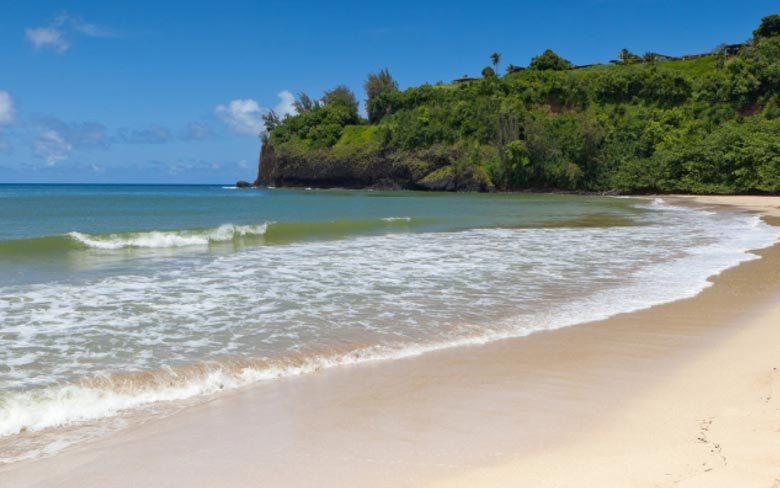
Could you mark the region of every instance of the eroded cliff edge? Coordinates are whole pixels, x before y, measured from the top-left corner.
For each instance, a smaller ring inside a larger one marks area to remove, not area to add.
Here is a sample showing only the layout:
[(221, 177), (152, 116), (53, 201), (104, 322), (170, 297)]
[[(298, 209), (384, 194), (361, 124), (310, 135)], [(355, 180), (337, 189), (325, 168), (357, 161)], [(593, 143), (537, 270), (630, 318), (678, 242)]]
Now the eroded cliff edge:
[(264, 113), (263, 147), (255, 186), (373, 188), (454, 191), (553, 191), (602, 193), (780, 194), (780, 14), (764, 17), (749, 42), (723, 45), (713, 51), (676, 57), (647, 53), (641, 56), (622, 50), (620, 60), (604, 64), (577, 66), (548, 49), (532, 59), (527, 68), (510, 65), (503, 76), (486, 66), (481, 78), (463, 77), (449, 83), (426, 84), (401, 90), (387, 69), (369, 74), (364, 86), (366, 94), (364, 113), (356, 95), (344, 85), (326, 91), (318, 100), (300, 92), (294, 100), (294, 113)]
[(462, 159), (461, 151), (455, 147), (436, 146), (412, 152), (372, 150), (364, 151), (340, 151), (336, 148), (329, 148), (312, 151), (296, 151), (276, 146), (271, 142), (265, 142), (261, 148), (258, 165), (258, 175), (252, 186), (259, 187), (299, 187), (360, 189), (364, 188), (409, 190), (494, 192), (494, 187), (485, 171), (476, 165), (459, 163)]

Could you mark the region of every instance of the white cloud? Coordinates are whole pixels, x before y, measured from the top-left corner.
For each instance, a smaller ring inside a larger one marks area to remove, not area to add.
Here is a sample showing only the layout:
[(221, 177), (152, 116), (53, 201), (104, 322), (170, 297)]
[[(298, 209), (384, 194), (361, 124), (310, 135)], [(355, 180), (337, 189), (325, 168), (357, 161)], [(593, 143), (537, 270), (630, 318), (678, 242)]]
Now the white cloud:
[(282, 90), (278, 95), (280, 101), (273, 110), (281, 117), (283, 117), (286, 115), (293, 115), (297, 113), (297, 112), (294, 106), (295, 97), (291, 92), (287, 90)]
[(41, 132), (33, 141), (33, 150), (36, 156), (45, 159), (48, 166), (53, 166), (58, 162), (68, 158), (73, 150), (73, 146), (57, 131), (52, 129), (48, 129)]
[(58, 29), (53, 27), (42, 27), (40, 28), (29, 28), (25, 30), (26, 39), (31, 42), (36, 49), (50, 47), (56, 51), (61, 53), (67, 51), (71, 45), (64, 39), (62, 32)]
[(106, 149), (111, 145), (106, 133), (106, 128), (101, 124), (93, 122), (66, 122), (51, 116), (33, 115), (30, 120), (32, 128), (38, 132), (32, 143), (32, 148), (35, 156), (44, 159), (49, 166), (53, 166), (58, 162), (69, 158), (74, 150), (84, 149), (88, 150), (95, 149)]
[(9, 142), (5, 139), (1, 129), (3, 125), (8, 125), (14, 122), (15, 114), (15, 110), (13, 100), (9, 93), (6, 91), (0, 90), (0, 153), (10, 152), (11, 146)]
[(40, 131), (52, 130), (59, 134), (70, 144), (75, 148), (96, 149), (94, 148), (105, 149), (109, 147), (110, 141), (106, 133), (106, 128), (102, 124), (94, 122), (66, 122), (56, 117), (37, 114), (33, 114), (30, 119), (33, 127)]
[[(221, 104), (216, 106), (214, 111), (215, 115), (228, 125), (235, 133), (257, 135), (266, 130), (262, 116), (271, 110), (260, 106), (257, 101), (250, 99), (237, 99), (231, 101), (227, 105)], [(273, 110), (278, 115), (282, 117), (296, 113), (293, 105), (294, 97), (289, 91), (284, 90), (278, 94), (280, 101)]]
[(215, 115), (228, 125), (231, 129), (238, 133), (256, 135), (263, 131), (264, 127), (264, 123), (261, 116), (268, 111), (260, 106), (254, 99), (237, 99), (232, 101), (227, 105), (220, 104), (215, 109)]
[(14, 119), (15, 112), (13, 99), (10, 94), (6, 91), (0, 90), (0, 125), (10, 124)]
[(28, 28), (25, 31), (25, 35), (28, 41), (37, 49), (50, 48), (62, 54), (70, 48), (70, 43), (68, 39), (77, 36), (82, 36), (98, 38), (120, 37), (115, 31), (105, 27), (86, 22), (80, 17), (63, 13), (54, 18), (50, 25), (44, 27)]
[(104, 38), (111, 38), (120, 37), (116, 31), (105, 27), (90, 23), (85, 22), (82, 18), (65, 15), (58, 17), (58, 21), (62, 24), (66, 24), (74, 31), (87, 37)]

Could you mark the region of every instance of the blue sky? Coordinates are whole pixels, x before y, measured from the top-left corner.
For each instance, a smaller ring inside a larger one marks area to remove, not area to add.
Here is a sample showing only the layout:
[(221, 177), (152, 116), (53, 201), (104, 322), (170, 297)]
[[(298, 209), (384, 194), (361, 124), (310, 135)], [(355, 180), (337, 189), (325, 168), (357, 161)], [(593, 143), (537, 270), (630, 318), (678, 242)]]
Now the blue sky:
[(764, 15), (780, 12), (778, 1), (717, 2), (713, 1), (616, 0), (477, 2), (438, 1), (352, 2), (213, 1), (209, 2), (111, 1), (54, 2), (27, 0), (0, 0), (0, 182), (115, 182), (226, 183), (255, 178), (262, 111), (290, 112), (290, 97), (301, 90), (318, 98), (325, 89), (344, 83), (361, 96), (366, 73), (387, 67), (403, 87), (479, 73), (494, 50), (503, 53), (503, 64), (527, 65), (531, 57), (549, 47), (578, 64), (609, 61), (624, 46), (637, 53), (652, 51), (674, 54), (708, 51), (720, 43), (746, 40)]

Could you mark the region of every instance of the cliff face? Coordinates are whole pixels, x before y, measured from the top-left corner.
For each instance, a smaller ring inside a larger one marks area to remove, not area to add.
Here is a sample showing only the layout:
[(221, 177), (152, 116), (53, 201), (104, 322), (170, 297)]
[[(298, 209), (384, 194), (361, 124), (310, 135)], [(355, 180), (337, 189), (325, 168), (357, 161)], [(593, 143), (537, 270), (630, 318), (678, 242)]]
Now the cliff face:
[(272, 184), (272, 175), (275, 168), (275, 162), (273, 156), (273, 146), (265, 142), (262, 145), (258, 160), (258, 172), (257, 177), (252, 186), (268, 186)]
[(484, 170), (469, 164), (457, 162), (461, 156), (457, 148), (436, 147), (414, 153), (398, 152), (368, 151), (356, 154), (343, 152), (333, 148), (316, 150), (300, 151), (284, 146), (279, 147), (267, 141), (261, 148), (258, 167), (258, 176), (252, 186), (336, 188), (361, 188), (484, 192), (493, 190), (493, 186)]

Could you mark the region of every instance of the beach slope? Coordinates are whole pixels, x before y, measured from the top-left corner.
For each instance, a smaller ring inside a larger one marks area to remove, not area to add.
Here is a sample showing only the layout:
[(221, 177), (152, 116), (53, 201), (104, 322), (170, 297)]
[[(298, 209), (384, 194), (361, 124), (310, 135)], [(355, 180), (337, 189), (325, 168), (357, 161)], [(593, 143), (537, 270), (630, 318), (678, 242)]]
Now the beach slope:
[(192, 486), (596, 486), (701, 486), (780, 487), (780, 280), (780, 247), (759, 251), (760, 257), (712, 277), (713, 285), (695, 297), (596, 322), (483, 345), (451, 349), (402, 360), (331, 369), (316, 374), (270, 382), (217, 397), (214, 401), (67, 450), (53, 457), (0, 466), (0, 486)]

